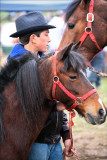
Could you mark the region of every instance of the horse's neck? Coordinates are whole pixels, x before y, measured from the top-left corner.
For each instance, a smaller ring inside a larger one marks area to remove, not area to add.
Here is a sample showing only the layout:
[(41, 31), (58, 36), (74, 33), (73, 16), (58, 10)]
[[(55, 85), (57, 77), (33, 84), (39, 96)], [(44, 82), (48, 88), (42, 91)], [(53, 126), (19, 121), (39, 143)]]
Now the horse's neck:
[[(93, 58), (99, 50), (96, 50), (92, 48), (88, 49), (90, 48), (87, 49), (87, 47), (79, 47), (77, 50), (77, 52), (84, 56), (87, 60), (88, 58), (88, 61), (92, 60)], [(68, 43), (70, 42), (65, 42), (64, 37), (65, 35), (66, 37), (66, 31), (63, 35), (61, 42), (58, 48), (59, 51), (63, 49), (66, 43), (70, 44)], [(96, 47), (96, 49), (97, 49), (97, 48)]]
[(106, 21), (107, 23), (107, 13), (106, 15), (107, 7), (107, 0), (103, 1), (105, 0), (95, 0), (94, 11), (95, 9), (96, 14)]
[[(101, 27), (100, 23), (104, 27), (100, 28), (99, 32), (99, 35), (101, 35), (101, 37), (99, 36), (101, 38), (99, 42), (98, 42), (96, 38), (97, 38), (97, 35), (95, 35), (94, 30), (93, 33), (98, 44), (101, 49), (103, 49), (107, 44), (107, 38), (106, 34), (107, 24), (107, 16), (106, 12), (107, 8), (107, 1), (101, 0), (94, 0), (94, 15), (97, 20), (98, 18), (98, 20), (94, 29), (95, 30), (96, 30), (98, 26), (98, 29), (100, 25)], [(93, 59), (100, 51), (97, 47), (93, 48), (95, 47), (90, 47), (90, 49), (88, 45), (89, 45), (88, 43), (85, 47), (86, 47), (84, 50), (84, 47), (82, 47), (77, 50), (86, 57), (89, 61)], [(94, 46), (96, 46), (95, 43), (94, 44), (93, 42)], [(91, 28), (93, 29), (93, 27)], [(103, 33), (103, 37), (102, 35)]]
[(52, 61), (49, 59), (52, 59), (47, 57), (47, 59), (45, 59), (41, 60), (41, 61), (38, 65), (38, 69), (40, 82), (41, 88), (44, 93), (44, 98), (48, 100), (52, 99), (52, 84), (53, 80), (52, 69)]
[(53, 108), (54, 104), (54, 102), (52, 101), (46, 101), (48, 100), (44, 101), (44, 103), (42, 109), (39, 114), (41, 118), (38, 122), (39, 133), (36, 134), (39, 134), (42, 129), (43, 128), (45, 123), (49, 116)]

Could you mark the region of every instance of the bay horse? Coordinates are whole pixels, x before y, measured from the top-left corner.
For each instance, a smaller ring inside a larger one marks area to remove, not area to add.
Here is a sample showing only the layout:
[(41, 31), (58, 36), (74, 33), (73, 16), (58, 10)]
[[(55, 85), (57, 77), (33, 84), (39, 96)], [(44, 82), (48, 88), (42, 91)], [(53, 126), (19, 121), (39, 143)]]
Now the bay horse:
[(96, 90), (91, 84), (85, 75), (86, 63), (82, 55), (75, 52), (75, 47), (71, 50), (72, 43), (59, 52), (54, 54), (52, 53), (45, 56), (39, 59), (30, 53), (25, 55), (21, 58), (17, 60), (11, 59), (10, 62), (3, 67), (0, 73), (0, 160), (27, 160), (28, 155), (32, 144), (35, 140), (39, 134), (52, 109), (56, 103), (54, 99), (58, 100), (64, 104), (68, 110), (76, 109), (78, 113), (84, 117), (88, 123), (95, 125), (104, 123), (106, 116), (105, 107), (100, 98)]
[(71, 43), (73, 43), (75, 44), (80, 41), (80, 47), (76, 50), (84, 56), (90, 61), (95, 57), (95, 55), (107, 45), (107, 13), (106, 15), (107, 7), (107, 0), (74, 0), (68, 7), (66, 10), (66, 13), (65, 20), (67, 24), (60, 44), (58, 50), (60, 50), (67, 45)]

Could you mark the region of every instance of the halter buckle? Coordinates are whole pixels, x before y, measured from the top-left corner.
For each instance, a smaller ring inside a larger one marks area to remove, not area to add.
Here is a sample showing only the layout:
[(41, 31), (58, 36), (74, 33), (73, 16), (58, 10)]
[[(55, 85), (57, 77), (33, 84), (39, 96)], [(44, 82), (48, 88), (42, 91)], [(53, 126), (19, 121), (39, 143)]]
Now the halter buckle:
[(59, 79), (59, 77), (58, 76), (54, 76), (53, 78), (53, 82), (56, 83), (58, 83)]
[(82, 97), (77, 97), (77, 100), (74, 102), (78, 103), (78, 105), (82, 104), (83, 102), (81, 98)]
[(88, 22), (93, 22), (94, 20), (94, 14), (92, 13), (88, 13), (86, 19)]

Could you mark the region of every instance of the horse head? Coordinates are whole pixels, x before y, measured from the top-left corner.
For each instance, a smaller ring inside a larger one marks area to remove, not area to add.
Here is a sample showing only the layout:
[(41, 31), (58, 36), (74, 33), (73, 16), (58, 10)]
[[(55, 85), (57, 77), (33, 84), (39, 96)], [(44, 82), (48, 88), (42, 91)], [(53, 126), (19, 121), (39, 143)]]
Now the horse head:
[[(71, 110), (75, 108), (79, 114), (85, 117), (86, 121), (92, 124), (100, 124), (104, 122), (105, 120), (106, 114), (105, 107), (99, 96), (97, 92), (87, 78), (85, 71), (86, 67), (86, 62), (83, 56), (79, 54), (75, 51), (75, 47), (73, 47), (73, 51), (71, 48), (72, 44), (69, 45), (59, 52), (45, 59), (39, 66), (39, 74), (42, 87), (44, 89), (46, 98), (50, 100), (56, 99), (56, 100), (61, 102), (65, 105), (67, 110)], [(45, 80), (46, 84), (44, 82), (44, 78)]]
[(78, 52), (84, 55), (89, 61), (102, 49), (107, 45), (107, 37), (105, 33), (106, 33), (107, 27), (107, 17), (105, 13), (106, 11), (107, 6), (107, 2), (103, 0), (76, 0), (78, 1), (73, 1), (69, 6), (66, 11), (66, 16), (65, 20), (67, 24), (65, 30), (60, 44), (58, 49), (60, 50), (65, 46), (70, 43), (73, 42), (74, 44), (80, 41), (81, 41), (81, 47), (78, 48)]

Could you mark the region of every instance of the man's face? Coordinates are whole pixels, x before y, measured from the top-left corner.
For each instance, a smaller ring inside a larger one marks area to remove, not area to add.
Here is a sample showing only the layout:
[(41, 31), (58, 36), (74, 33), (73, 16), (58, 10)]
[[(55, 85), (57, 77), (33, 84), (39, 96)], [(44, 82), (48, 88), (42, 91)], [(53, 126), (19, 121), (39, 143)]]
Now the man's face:
[(45, 30), (42, 32), (41, 33), (39, 37), (37, 37), (36, 42), (36, 50), (42, 52), (46, 52), (48, 48), (48, 45), (50, 41), (49, 34), (49, 30)]

